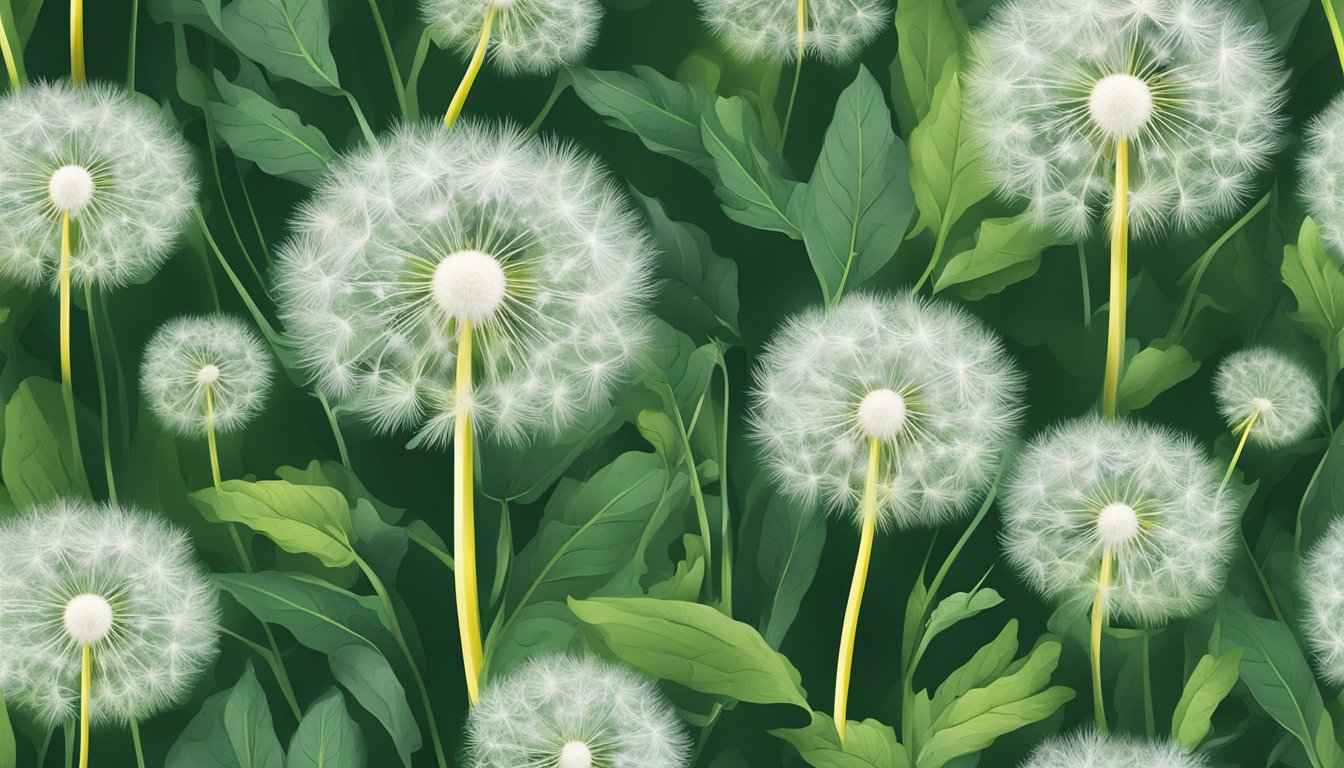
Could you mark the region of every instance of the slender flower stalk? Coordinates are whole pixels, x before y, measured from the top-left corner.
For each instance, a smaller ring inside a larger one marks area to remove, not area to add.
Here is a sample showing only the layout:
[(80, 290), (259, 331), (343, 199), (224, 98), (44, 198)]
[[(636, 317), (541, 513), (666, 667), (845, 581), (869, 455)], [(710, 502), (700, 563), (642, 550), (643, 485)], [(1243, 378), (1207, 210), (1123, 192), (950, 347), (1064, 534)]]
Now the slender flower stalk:
[(479, 40), (469, 62), (467, 70), (452, 98), (444, 120), (446, 128), (451, 128), (459, 116), (484, 61), (489, 43), (491, 31), (499, 6), (495, 3), (491, 3), (487, 9), (481, 30)]
[(1342, 67), (1344, 67), (1344, 34), (1342, 34), (1338, 18), (1334, 10), (1332, 0), (1322, 0), (1322, 4), (1337, 54), (1337, 58)]
[(781, 135), (781, 145), (786, 144), (802, 71), (807, 39), (807, 0), (797, 0), (797, 8), (796, 31), (797, 41), (794, 55), (795, 63), (789, 98), (785, 113)]
[(70, 46), (71, 80), (77, 85), (83, 85), (86, 79), (85, 70), (84, 39), (84, 21), (83, 0), (71, 0), (70, 7)]
[(3, 59), (11, 90), (17, 90), (23, 85), (25, 78), (22, 71), (21, 56), (22, 51), (11, 37), (11, 19), (0, 11), (0, 55)]
[(1103, 386), (1103, 399), (1102, 412), (1108, 418), (1114, 418), (1116, 414), (1119, 381), (1126, 335), (1125, 328), (1127, 300), (1129, 222), (1128, 217), (1129, 181), (1129, 143), (1122, 136), (1115, 141), (1115, 189), (1113, 197), (1111, 228), (1111, 252), (1107, 355)]
[[(475, 567), (474, 472), (472, 411), (464, 406), (458, 411), (455, 421), (454, 456), (454, 561), (470, 563), (470, 567), (457, 567), (454, 571), (456, 598), (459, 609), (459, 632), (464, 662), (467, 668), (466, 679), (469, 699), (474, 705), (479, 699), (479, 682), (483, 666), (483, 648), (480, 625), (478, 587)], [(459, 324), (455, 387), (459, 398), (465, 403), (470, 403), (472, 398), (472, 326), (470, 320), (462, 319)]]

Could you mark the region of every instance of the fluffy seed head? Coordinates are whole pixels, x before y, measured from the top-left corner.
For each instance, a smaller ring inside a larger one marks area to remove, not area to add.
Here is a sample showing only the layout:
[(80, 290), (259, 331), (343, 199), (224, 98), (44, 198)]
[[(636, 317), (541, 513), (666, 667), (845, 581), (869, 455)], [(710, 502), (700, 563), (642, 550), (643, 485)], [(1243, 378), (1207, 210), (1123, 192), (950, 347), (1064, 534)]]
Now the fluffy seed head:
[(1261, 347), (1237, 351), (1227, 356), (1218, 367), (1214, 382), (1214, 392), (1220, 412), (1230, 428), (1237, 429), (1255, 413), (1256, 419), (1247, 441), (1269, 448), (1286, 446), (1300, 441), (1309, 431), (1321, 415), (1321, 405), (1313, 378), (1305, 368), (1281, 352), (1268, 348)]
[(1300, 194), (1308, 212), (1318, 226), (1320, 234), (1328, 246), (1327, 251), (1338, 263), (1344, 265), (1344, 96), (1336, 96), (1322, 113), (1312, 120), (1305, 136), (1305, 148), (1300, 160), (1301, 173)]
[(70, 277), (76, 286), (94, 285), (109, 289), (150, 279), (170, 254), (195, 205), (197, 184), (190, 147), (160, 113), (120, 87), (56, 81), (8, 92), (0, 100), (0, 211), (0, 276), (30, 287), (57, 284), (60, 258), (62, 219), (67, 211), (77, 222), (78, 230)]
[(563, 67), (580, 63), (596, 41), (604, 10), (597, 0), (420, 0), (421, 16), (439, 47), (455, 47), (464, 58), (471, 56), (479, 41), (486, 14), (493, 7), (495, 11), (487, 52), (489, 58), (502, 72), (512, 75), (547, 75)]
[(1072, 734), (1051, 736), (1037, 746), (1021, 768), (1164, 768), (1207, 768), (1209, 761), (1206, 754), (1186, 752), (1179, 744), (1169, 740), (1155, 741), (1124, 734), (1104, 735), (1090, 728)]
[(1311, 548), (1302, 562), (1300, 573), (1300, 587), (1305, 606), (1301, 619), (1305, 635), (1314, 653), (1319, 674), (1333, 685), (1344, 684), (1344, 520), (1336, 519), (1330, 526), (1324, 536)]
[(0, 680), (7, 704), (23, 708), (44, 724), (65, 723), (78, 712), (83, 645), (92, 645), (95, 664), (89, 714), (95, 724), (120, 723), (147, 718), (180, 702), (201, 672), (212, 663), (218, 648), (216, 594), (185, 535), (154, 516), (133, 509), (69, 500), (42, 505), (0, 524)]
[(207, 432), (207, 388), (210, 395), (215, 431), (221, 434), (241, 429), (259, 414), (270, 391), (274, 366), (270, 355), (260, 337), (243, 320), (225, 315), (182, 316), (168, 321), (155, 332), (146, 347), (141, 369), (142, 386), (153, 412), (166, 426), (186, 437), (204, 437)]
[(107, 598), (98, 594), (82, 594), (74, 597), (67, 603), (63, 616), (63, 623), (66, 633), (80, 646), (94, 646), (106, 638), (113, 626), (113, 609)]
[(515, 768), (519, 766), (557, 766), (561, 768), (589, 768), (593, 766), (638, 766), (642, 768), (685, 768), (689, 760), (689, 740), (684, 726), (652, 680), (629, 669), (591, 657), (553, 654), (534, 657), (491, 684), (469, 714), (467, 728), (467, 764), (472, 768)]
[(95, 184), (90, 172), (81, 165), (70, 164), (61, 167), (52, 173), (48, 185), (48, 193), (52, 204), (59, 212), (68, 212), (73, 219), (86, 207), (93, 197)]
[(969, 123), (1001, 194), (1026, 200), (1038, 223), (1068, 237), (1082, 237), (1113, 200), (1116, 139), (1126, 138), (1130, 146), (1129, 225), (1138, 236), (1172, 228), (1193, 230), (1239, 210), (1256, 176), (1280, 146), (1286, 72), (1264, 27), (1248, 21), (1237, 4), (1212, 0), (1143, 0), (1139, 2), (1104, 2), (1100, 0), (1014, 0), (999, 6), (973, 41), (963, 97)]
[[(298, 344), (298, 358), (321, 390), (365, 417), (379, 431), (417, 430), (416, 444), (441, 445), (450, 439), (458, 411), (467, 409), (482, 432), (510, 440), (559, 431), (608, 400), (616, 385), (625, 380), (649, 330), (645, 307), (651, 292), (652, 248), (645, 227), (624, 193), (593, 158), (571, 147), (528, 136), (516, 128), (465, 120), (445, 132), (438, 123), (403, 127), (382, 142), (339, 159), (294, 222), (295, 235), (282, 247), (277, 286), (282, 318)], [(457, 398), (454, 380), (459, 320), (473, 320), (474, 391), (471, 400)]]
[[(790, 63), (797, 55), (797, 21), (798, 3), (793, 0), (696, 0), (702, 17), (714, 34), (736, 55), (747, 60), (766, 59)], [(891, 16), (890, 5), (882, 0), (809, 0), (806, 4), (806, 31), (804, 35), (804, 52), (834, 64), (845, 64), (851, 61), (888, 26)]]
[(1003, 545), (1009, 560), (1029, 584), (1049, 599), (1084, 603), (1096, 597), (1102, 555), (1109, 547), (1114, 562), (1107, 598), (1108, 610), (1126, 619), (1152, 625), (1193, 614), (1205, 608), (1222, 587), (1231, 554), (1237, 507), (1228, 491), (1218, 496), (1220, 472), (1192, 438), (1129, 420), (1109, 421), (1092, 416), (1064, 422), (1033, 441), (1017, 462), (1003, 499)]
[(855, 294), (828, 310), (812, 309), (790, 318), (773, 336), (757, 368), (750, 427), (771, 472), (784, 491), (806, 504), (821, 503), (858, 521), (871, 438), (883, 441), (878, 482), (879, 523), (888, 528), (936, 525), (965, 512), (995, 476), (1003, 454), (1018, 425), (1023, 378), (995, 335), (981, 322), (953, 305), (904, 296)]

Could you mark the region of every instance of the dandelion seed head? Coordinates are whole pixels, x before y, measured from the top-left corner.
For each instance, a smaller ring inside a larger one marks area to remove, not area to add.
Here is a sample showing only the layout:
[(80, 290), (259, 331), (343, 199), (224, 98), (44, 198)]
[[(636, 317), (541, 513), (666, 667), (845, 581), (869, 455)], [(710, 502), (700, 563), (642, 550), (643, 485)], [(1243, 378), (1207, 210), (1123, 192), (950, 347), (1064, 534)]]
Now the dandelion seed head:
[(1308, 551), (1301, 564), (1299, 584), (1305, 607), (1301, 619), (1304, 634), (1313, 652), (1318, 673), (1334, 686), (1344, 683), (1344, 520), (1336, 519), (1317, 543)]
[(510, 75), (548, 75), (563, 67), (579, 64), (596, 42), (603, 14), (599, 0), (420, 0), (421, 15), (439, 47), (456, 49), (464, 58), (470, 57), (478, 44), (486, 15), (492, 7), (495, 13), (487, 53), (489, 60), (504, 73)]
[(58, 211), (69, 213), (72, 218), (76, 218), (92, 199), (94, 191), (94, 181), (88, 170), (81, 165), (71, 164), (60, 167), (52, 173), (48, 185), (48, 193), (52, 204)]
[(80, 646), (94, 646), (107, 637), (113, 627), (113, 610), (107, 599), (103, 595), (85, 593), (75, 596), (67, 603), (63, 616), (63, 623), (66, 633)]
[(1271, 348), (1258, 347), (1238, 351), (1228, 355), (1219, 365), (1214, 380), (1214, 392), (1219, 410), (1229, 428), (1238, 429), (1254, 415), (1255, 421), (1247, 438), (1248, 442), (1271, 448), (1291, 445), (1304, 438), (1323, 413), (1313, 378), (1303, 366), (1286, 355)]
[(1319, 227), (1319, 231), (1327, 246), (1327, 251), (1338, 264), (1344, 265), (1344, 155), (1344, 97), (1336, 96), (1321, 113), (1312, 120), (1305, 134), (1305, 146), (1300, 161), (1301, 179), (1299, 193), (1308, 213)]
[(1093, 85), (1088, 102), (1090, 116), (1100, 129), (1114, 139), (1132, 139), (1138, 137), (1151, 120), (1154, 108), (1152, 92), (1146, 81), (1129, 74), (1111, 74), (1100, 79)]
[[(731, 53), (745, 60), (766, 59), (781, 62), (793, 62), (798, 53), (798, 3), (794, 0), (697, 0), (701, 16), (714, 35), (724, 42)], [(890, 5), (880, 0), (808, 0), (805, 10), (807, 15), (804, 37), (804, 53), (837, 65), (845, 64), (857, 57), (863, 48), (885, 30), (891, 19)]]
[(448, 318), (481, 323), (493, 317), (505, 298), (507, 287), (507, 280), (502, 264), (492, 256), (477, 250), (465, 250), (451, 253), (443, 257), (435, 267), (430, 289), (436, 302)]
[(165, 323), (151, 337), (146, 347), (141, 368), (141, 384), (153, 412), (165, 426), (186, 437), (199, 438), (207, 434), (207, 390), (210, 397), (215, 432), (222, 434), (242, 429), (261, 412), (273, 381), (274, 363), (261, 338), (241, 319), (226, 315), (181, 316)]
[(1172, 740), (1149, 740), (1126, 734), (1105, 735), (1091, 727), (1071, 734), (1050, 736), (1036, 747), (1021, 768), (1132, 768), (1139, 765), (1148, 768), (1207, 768), (1209, 761), (1206, 754), (1187, 751)]
[(895, 440), (900, 434), (907, 418), (908, 411), (904, 397), (888, 388), (880, 388), (867, 393), (860, 402), (857, 418), (860, 427), (867, 436), (874, 440), (885, 441)]

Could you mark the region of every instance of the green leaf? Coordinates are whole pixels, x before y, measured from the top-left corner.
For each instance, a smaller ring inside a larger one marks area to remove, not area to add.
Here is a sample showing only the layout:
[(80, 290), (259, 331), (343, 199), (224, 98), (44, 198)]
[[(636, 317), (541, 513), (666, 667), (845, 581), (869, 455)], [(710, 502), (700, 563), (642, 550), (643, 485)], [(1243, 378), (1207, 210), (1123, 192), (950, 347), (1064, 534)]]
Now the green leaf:
[(263, 66), (275, 76), (290, 79), (327, 93), (342, 94), (335, 60), (329, 46), (330, 20), (326, 0), (235, 0), (222, 10), (221, 19), (223, 32), (230, 43), (243, 55)]
[(249, 660), (237, 685), (207, 699), (170, 750), (165, 764), (166, 768), (284, 768), (284, 754), (275, 732), (271, 714), (264, 694)]
[[(662, 321), (656, 319), (651, 323), (648, 341), (636, 354), (635, 362), (645, 381), (649, 382), (660, 395), (670, 389), (683, 419), (689, 419), (710, 383), (719, 355), (712, 344), (697, 346), (688, 336)], [(670, 410), (671, 405), (665, 402), (661, 404)]]
[(17, 760), (16, 754), (17, 750), (17, 745), (9, 714), (4, 701), (3, 691), (0, 691), (0, 768), (16, 768)]
[(1285, 245), (1281, 271), (1282, 279), (1296, 299), (1297, 309), (1288, 315), (1304, 332), (1319, 341), (1328, 354), (1337, 349), (1344, 329), (1344, 277), (1337, 263), (1328, 256), (1316, 225), (1308, 216), (1302, 223), (1297, 245)]
[(824, 516), (780, 495), (774, 495), (768, 503), (763, 518), (756, 566), (766, 586), (766, 606), (762, 613), (761, 631), (770, 648), (779, 649), (798, 613), (799, 607), (817, 572), (826, 538), (826, 525)]
[(1223, 595), (1219, 600), (1217, 609), (1218, 627), (1210, 643), (1210, 652), (1222, 655), (1240, 646), (1244, 649), (1240, 667), (1240, 677), (1262, 709), (1301, 742), (1314, 766), (1322, 766), (1314, 741), (1318, 725), (1329, 718), (1309, 665), (1289, 628), (1279, 622), (1254, 615), (1241, 599)]
[(3, 449), (0, 453), (0, 473), (16, 507), (22, 508), (68, 496), (88, 498), (90, 494), (88, 481), (83, 467), (74, 463), (69, 426), (61, 385), (48, 379), (32, 377), (22, 381), (6, 406)]
[(423, 739), (406, 698), (405, 690), (385, 658), (379, 653), (364, 646), (352, 644), (345, 646), (330, 654), (328, 660), (333, 675), (339, 684), (346, 688), (359, 704), (379, 721), (391, 737), (404, 766), (411, 766), (411, 755), (421, 747)]
[(1243, 649), (1234, 648), (1216, 658), (1207, 654), (1201, 658), (1186, 684), (1172, 717), (1171, 734), (1189, 752), (1194, 752), (1211, 729), (1211, 718), (1217, 707), (1230, 692), (1238, 680)]
[(716, 255), (706, 232), (695, 225), (670, 219), (663, 204), (657, 199), (645, 196), (632, 188), (632, 194), (646, 212), (653, 234), (663, 253), (657, 264), (661, 285), (658, 314), (684, 332), (695, 337), (725, 328), (736, 337), (742, 336), (738, 325), (739, 302), (738, 293), (738, 269), (735, 261)]
[(929, 228), (943, 238), (969, 207), (988, 196), (994, 190), (962, 114), (962, 95), (958, 73), (950, 68), (945, 71), (934, 92), (931, 111), (916, 127), (910, 136), (910, 181), (920, 214), (914, 229), (915, 234)]
[(982, 687), (1004, 674), (1011, 665), (1019, 647), (1017, 636), (1018, 630), (1017, 619), (1008, 622), (995, 639), (980, 648), (969, 661), (949, 675), (938, 687), (930, 703), (931, 716), (936, 718), (957, 698), (974, 689)]
[(1010, 217), (987, 219), (981, 222), (973, 247), (955, 255), (948, 261), (936, 280), (934, 288), (935, 294), (952, 287), (957, 295), (969, 300), (978, 300), (1034, 275), (1040, 267), (1042, 252), (1048, 247), (1066, 242), (1048, 230), (1039, 228), (1027, 213)]
[(575, 461), (590, 448), (607, 438), (621, 426), (622, 420), (613, 407), (597, 408), (563, 432), (552, 437), (539, 437), (521, 446), (493, 440), (481, 441), (476, 445), (480, 465), (491, 468), (478, 481), (479, 492), (493, 499), (528, 504), (540, 498)]
[(973, 617), (986, 610), (1002, 603), (1004, 599), (993, 589), (976, 589), (969, 593), (963, 592), (954, 593), (940, 601), (931, 613), (925, 630), (912, 662), (916, 666), (934, 637), (959, 622)]
[[(955, 0), (903, 0), (896, 5), (894, 23), (898, 39), (898, 58), (893, 64), (893, 90), (899, 94), (897, 102), (908, 101), (914, 121), (922, 120), (932, 108), (935, 89), (946, 71), (957, 71), (960, 67), (959, 48), (968, 31), (966, 20)], [(898, 81), (904, 84), (903, 90), (896, 87)]]
[(808, 253), (828, 303), (837, 302), (845, 290), (860, 285), (893, 257), (904, 236), (915, 207), (908, 179), (908, 156), (903, 142), (896, 136), (881, 88), (866, 68), (860, 66), (857, 77), (839, 98), (814, 171), (805, 191), (803, 234)]
[(787, 177), (783, 158), (766, 140), (756, 114), (742, 96), (716, 98), (712, 107), (705, 110), (701, 122), (702, 141), (713, 160), (716, 192), (728, 217), (739, 223), (759, 229), (782, 232), (795, 240), (802, 237), (800, 225), (792, 216), (795, 196), (804, 189), (804, 185)]
[(782, 739), (795, 747), (804, 761), (815, 768), (906, 768), (908, 761), (905, 749), (898, 743), (894, 729), (875, 720), (847, 721), (845, 741), (841, 746), (833, 718), (823, 713), (813, 711), (811, 724), (803, 728), (770, 730), (770, 734)]
[(569, 599), (569, 607), (588, 631), (593, 632), (611, 652), (624, 661), (657, 678), (671, 681), (700, 692), (725, 696), (744, 702), (794, 704), (810, 712), (795, 667), (782, 655), (770, 648), (753, 627), (733, 620), (707, 605), (642, 597), (604, 597), (585, 600)]
[(702, 87), (669, 79), (650, 67), (635, 65), (633, 74), (576, 67), (566, 70), (579, 98), (612, 126), (635, 134), (648, 149), (684, 162), (708, 175), (713, 173), (714, 162), (706, 151), (701, 139), (700, 118), (713, 96)]
[(354, 534), (348, 503), (338, 489), (317, 486), (299, 486), (283, 481), (248, 482), (240, 480), (226, 480), (220, 490), (209, 488), (192, 493), (189, 498), (207, 518), (214, 522), (239, 523), (267, 536), (287, 552), (312, 555), (329, 567), (342, 567), (354, 562), (355, 554), (350, 542)]
[(1124, 413), (1143, 408), (1154, 400), (1157, 396), (1192, 376), (1198, 371), (1200, 364), (1187, 349), (1179, 345), (1160, 346), (1161, 342), (1155, 342), (1153, 346), (1143, 349), (1128, 361), (1119, 385), (1117, 400), (1117, 411)]
[(341, 693), (334, 687), (317, 700), (305, 713), (290, 743), (285, 768), (364, 768), (367, 763), (366, 748), (362, 732), (350, 716)]
[(391, 639), (380, 620), (380, 604), (376, 598), (357, 595), (327, 582), (307, 575), (265, 571), (256, 573), (213, 574), (212, 579), (219, 588), (228, 593), (260, 621), (284, 627), (303, 645), (327, 655), (347, 645), (356, 644), (375, 649), (390, 645)]
[(219, 136), (237, 156), (254, 162), (267, 174), (287, 179), (309, 187), (315, 186), (335, 154), (323, 133), (317, 128), (304, 124), (297, 113), (274, 104), (252, 90), (231, 83), (216, 70), (214, 80), (223, 101), (207, 101), (206, 106)]

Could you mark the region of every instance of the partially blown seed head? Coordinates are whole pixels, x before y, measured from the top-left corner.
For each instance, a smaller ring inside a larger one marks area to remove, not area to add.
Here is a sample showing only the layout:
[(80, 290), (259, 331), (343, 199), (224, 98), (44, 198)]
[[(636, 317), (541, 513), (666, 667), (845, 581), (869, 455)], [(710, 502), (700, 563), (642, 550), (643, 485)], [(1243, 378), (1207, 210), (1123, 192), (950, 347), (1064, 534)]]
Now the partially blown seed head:
[(597, 0), (420, 0), (421, 14), (439, 47), (454, 47), (464, 56), (471, 56), (479, 41), (487, 12), (493, 7), (495, 12), (487, 50), (488, 58), (506, 74), (547, 75), (562, 67), (580, 63), (596, 41), (603, 13), (602, 7)]
[[(702, 17), (715, 35), (721, 39), (735, 55), (748, 60), (762, 58), (791, 63), (797, 55), (798, 39), (798, 2), (794, 0), (697, 0)], [(891, 16), (890, 5), (882, 0), (809, 0), (806, 4), (806, 30), (803, 37), (804, 53), (838, 65), (850, 62), (886, 28)]]
[(992, 480), (1019, 422), (1023, 378), (996, 337), (982, 322), (952, 305), (903, 296), (860, 294), (848, 296), (832, 310), (811, 309), (792, 318), (772, 337), (758, 367), (751, 426), (773, 476), (786, 492), (808, 504), (820, 502), (860, 521), (859, 504), (867, 473), (870, 440), (882, 443), (878, 484), (879, 521), (885, 528), (936, 525), (963, 513)]
[(991, 173), (1002, 194), (1026, 200), (1039, 224), (1071, 237), (1083, 236), (1114, 195), (1115, 143), (1122, 138), (1130, 145), (1128, 221), (1139, 235), (1167, 228), (1195, 229), (1232, 212), (1243, 202), (1254, 178), (1279, 147), (1286, 73), (1265, 31), (1244, 19), (1236, 4), (1209, 0), (1148, 0), (1116, 3), (1103, 0), (1015, 0), (1000, 7), (973, 43), (965, 96), (966, 109)]
[[(443, 445), (451, 436), (459, 409), (469, 409), (476, 426), (509, 440), (560, 430), (608, 399), (648, 334), (645, 306), (650, 295), (653, 250), (643, 224), (625, 194), (595, 160), (570, 146), (528, 137), (518, 129), (465, 120), (446, 133), (440, 125), (406, 126), (376, 145), (339, 159), (295, 222), (296, 235), (282, 248), (278, 285), (283, 320), (300, 345), (298, 357), (322, 391), (357, 410), (381, 431), (419, 430), (418, 441)], [(458, 397), (453, 379), (462, 323), (472, 325), (475, 386), (471, 400)]]
[(47, 504), (0, 524), (0, 667), (0, 683), (8, 704), (22, 707), (46, 724), (65, 723), (78, 713), (83, 646), (90, 645), (95, 664), (89, 714), (94, 724), (140, 721), (180, 701), (203, 669), (212, 663), (217, 651), (216, 595), (185, 534), (138, 510), (71, 500)]
[(1308, 212), (1318, 225), (1320, 233), (1329, 247), (1328, 251), (1338, 263), (1344, 263), (1344, 96), (1336, 96), (1322, 113), (1312, 120), (1305, 137), (1306, 146), (1301, 159), (1302, 178), (1300, 192)]
[(1155, 768), (1206, 768), (1209, 764), (1207, 756), (1200, 753), (1189, 753), (1172, 740), (1155, 741), (1124, 734), (1105, 735), (1094, 729), (1089, 728), (1072, 734), (1051, 736), (1036, 747), (1021, 768)]
[(151, 278), (171, 252), (195, 204), (197, 184), (189, 146), (160, 114), (120, 88), (93, 83), (78, 87), (67, 81), (55, 81), (11, 91), (0, 100), (0, 230), (0, 274), (27, 286), (56, 285), (60, 261), (62, 220), (68, 212), (76, 230), (70, 276), (74, 284), (114, 288)]
[(220, 434), (241, 429), (260, 413), (271, 387), (274, 365), (265, 345), (253, 329), (239, 318), (223, 315), (178, 317), (162, 325), (151, 338), (146, 348), (141, 370), (142, 386), (155, 415), (166, 425), (183, 436), (202, 437), (207, 433), (207, 388), (210, 396), (215, 431)]
[(689, 762), (689, 741), (684, 727), (653, 681), (629, 669), (590, 657), (567, 655), (544, 655), (531, 659), (485, 689), (479, 702), (470, 712), (467, 725), (468, 765), (472, 768), (521, 768), (525, 766), (554, 766), (558, 768), (684, 768)]
[(1303, 560), (1300, 573), (1300, 587), (1305, 606), (1301, 620), (1305, 635), (1315, 655), (1319, 675), (1334, 685), (1344, 684), (1344, 520), (1336, 519), (1318, 543), (1314, 545)]
[(1221, 413), (1229, 427), (1235, 429), (1255, 416), (1248, 441), (1271, 448), (1291, 445), (1304, 437), (1322, 413), (1313, 377), (1299, 364), (1282, 353), (1268, 348), (1254, 348), (1235, 352), (1227, 356), (1219, 366), (1214, 383), (1214, 393)]
[(1218, 496), (1219, 470), (1192, 439), (1167, 430), (1125, 420), (1112, 422), (1091, 416), (1060, 424), (1033, 441), (1016, 464), (1003, 499), (1003, 543), (1007, 556), (1028, 583), (1049, 599), (1086, 602), (1096, 596), (1103, 553), (1109, 548), (1113, 558), (1112, 576), (1106, 597), (1109, 612), (1149, 625), (1191, 615), (1205, 607), (1221, 588), (1230, 558), (1237, 510), (1228, 492)]

